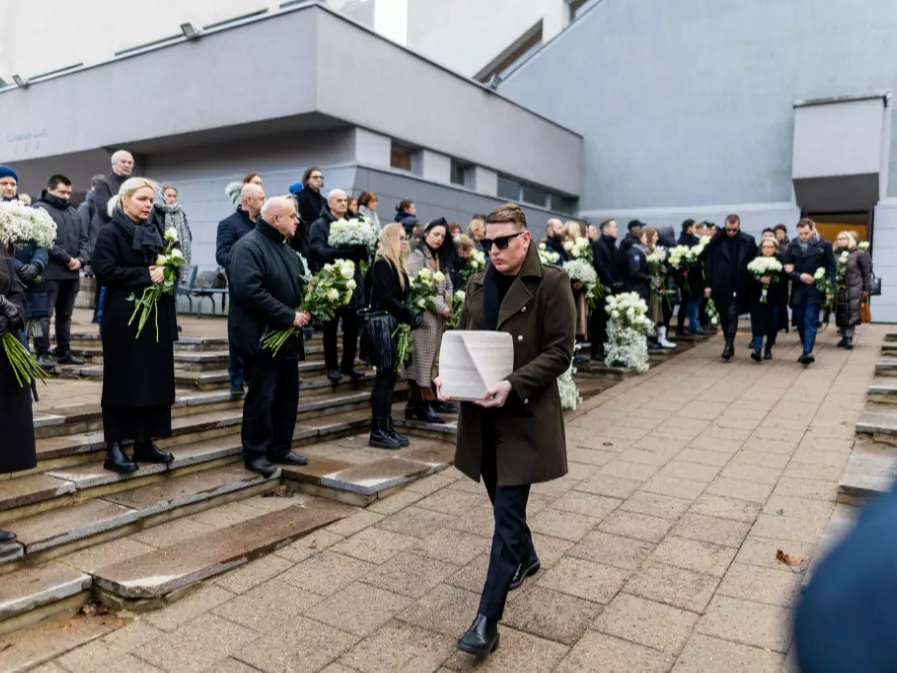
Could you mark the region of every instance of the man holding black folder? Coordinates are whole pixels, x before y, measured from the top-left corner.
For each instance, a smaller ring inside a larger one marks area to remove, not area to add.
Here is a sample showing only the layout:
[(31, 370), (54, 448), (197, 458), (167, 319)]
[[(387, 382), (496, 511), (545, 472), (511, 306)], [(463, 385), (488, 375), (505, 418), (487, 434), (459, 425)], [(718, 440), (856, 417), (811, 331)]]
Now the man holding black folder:
[[(508, 593), (541, 568), (526, 521), (526, 508), (531, 484), (557, 479), (567, 473), (565, 431), (557, 380), (569, 368), (573, 355), (576, 312), (569, 277), (561, 268), (542, 264), (527, 227), (525, 214), (518, 206), (510, 203), (500, 206), (487, 217), (485, 237), (481, 242), (491, 261), (487, 269), (471, 278), (457, 330), (487, 330), (508, 332), (513, 338), (514, 370), (506, 379), (489, 389), (481, 401), (462, 403), (459, 417), (455, 466), (473, 480), (483, 480), (493, 506), (495, 526), (488, 572), (477, 615), (469, 630), (458, 640), (458, 650), (485, 657), (497, 648), (499, 639), (497, 624), (501, 620)], [(442, 380), (435, 380), (440, 399), (449, 401), (442, 393)]]

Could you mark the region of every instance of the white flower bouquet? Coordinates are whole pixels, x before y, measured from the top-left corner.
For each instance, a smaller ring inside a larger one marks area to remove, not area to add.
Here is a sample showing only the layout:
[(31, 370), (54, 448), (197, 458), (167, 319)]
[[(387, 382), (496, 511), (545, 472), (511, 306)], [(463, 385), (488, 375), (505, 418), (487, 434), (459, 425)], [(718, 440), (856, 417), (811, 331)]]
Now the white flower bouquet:
[(669, 305), (670, 301), (669, 297), (676, 291), (665, 288), (665, 277), (667, 273), (666, 259), (667, 259), (667, 251), (661, 247), (657, 247), (655, 250), (646, 256), (646, 260), (651, 278), (651, 302), (662, 302), (665, 298)]
[(868, 252), (871, 246), (870, 242), (868, 241), (859, 241), (857, 245), (858, 248), (863, 251)]
[(544, 242), (541, 242), (538, 247), (539, 256), (543, 264), (556, 264), (561, 256), (558, 253), (548, 250)]
[(574, 259), (564, 263), (562, 268), (566, 271), (571, 280), (575, 282), (582, 282), (590, 305), (594, 307), (598, 299), (602, 296), (603, 290), (599, 282), (597, 274), (591, 262), (583, 259)]
[(648, 307), (644, 300), (636, 293), (630, 292), (607, 297), (605, 309), (610, 318), (608, 325), (608, 340), (605, 346), (606, 354), (605, 360), (611, 366), (623, 367), (642, 372), (649, 368), (646, 334), (654, 327), (647, 315)]
[(591, 241), (584, 237), (578, 237), (573, 241), (566, 241), (564, 245), (565, 249), (569, 252), (572, 258), (576, 260), (583, 260), (591, 264), (593, 259), (592, 254)]
[(846, 280), (847, 266), (849, 259), (849, 253), (846, 249), (838, 257), (836, 271), (836, 278), (839, 291), (846, 287)]
[(474, 248), (464, 260), (464, 264), (460, 270), (460, 276), (464, 287), (466, 287), (471, 277), (477, 273), (485, 269), (486, 265), (486, 260), (485, 253)]
[(677, 245), (669, 250), (668, 258), (670, 266), (681, 272), (685, 272), (698, 261), (696, 256), (694, 247), (682, 245)]
[(707, 244), (711, 241), (712, 237), (708, 235), (700, 237), (698, 244), (692, 247), (694, 253), (695, 259), (698, 259), (703, 252)]
[(163, 268), (163, 282), (159, 284), (152, 284), (145, 288), (139, 299), (133, 292), (126, 300), (134, 303), (135, 307), (128, 324), (131, 325), (137, 318), (138, 328), (135, 338), (139, 338), (151, 314), (154, 315), (157, 343), (159, 339), (158, 320), (158, 302), (163, 295), (174, 295), (177, 279), (177, 269), (186, 265), (186, 261), (181, 250), (177, 247), (178, 241), (178, 236), (175, 228), (169, 228), (164, 232), (165, 247), (155, 260), (155, 266)]
[(452, 300), (452, 317), (446, 321), (447, 327), (452, 328), (458, 324), (466, 296), (465, 290), (458, 290), (454, 292)]
[(578, 389), (578, 387), (573, 377), (577, 371), (571, 363), (570, 368), (557, 379), (557, 383), (559, 392), (562, 410), (567, 411), (574, 411), (583, 400)]
[(329, 247), (341, 248), (364, 245), (372, 252), (376, 252), (378, 236), (369, 222), (362, 219), (353, 219), (347, 220), (343, 218), (331, 223), (328, 243)]
[(835, 298), (827, 299), (835, 294), (831, 281), (824, 267), (819, 267), (814, 274), (815, 284), (817, 289), (824, 299), (823, 308), (828, 311), (834, 310)]
[[(307, 311), (314, 318), (322, 322), (333, 320), (338, 309), (350, 302), (356, 288), (354, 261), (339, 259), (326, 265), (305, 284), (301, 301), (297, 312)], [(289, 338), (300, 335), (301, 329), (292, 325), (288, 328), (268, 332), (262, 339), (262, 346), (276, 355)]]
[[(760, 303), (768, 303), (768, 290), (771, 283), (778, 282), (779, 276), (783, 269), (782, 263), (775, 256), (758, 256), (748, 263), (747, 269), (757, 280), (761, 282), (762, 288)], [(763, 282), (762, 278), (769, 278), (769, 282)]]
[(39, 247), (50, 248), (56, 240), (57, 230), (56, 224), (44, 208), (33, 208), (15, 200), (7, 202), (0, 202), (0, 241), (22, 244), (34, 243)]
[[(415, 311), (421, 312), (427, 309), (435, 311), (435, 300), (440, 286), (445, 280), (444, 274), (438, 271), (434, 272), (428, 268), (424, 268), (415, 276), (409, 280), (409, 291), (406, 303)], [(397, 339), (397, 347), (396, 372), (408, 360), (413, 350), (413, 344), (410, 325), (400, 323), (392, 336)]]
[(712, 298), (708, 298), (706, 306), (706, 313), (710, 323), (715, 326), (719, 324), (719, 313), (715, 303)]

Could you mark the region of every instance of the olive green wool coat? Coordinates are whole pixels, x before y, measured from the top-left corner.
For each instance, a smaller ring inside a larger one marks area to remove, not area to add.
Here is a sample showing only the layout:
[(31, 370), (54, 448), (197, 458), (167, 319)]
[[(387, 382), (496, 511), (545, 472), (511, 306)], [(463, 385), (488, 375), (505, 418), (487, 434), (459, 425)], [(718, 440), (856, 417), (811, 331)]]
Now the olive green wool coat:
[[(497, 479), (500, 486), (517, 486), (553, 480), (567, 474), (565, 430), (557, 380), (569, 368), (573, 356), (576, 312), (569, 276), (559, 267), (542, 265), (535, 245), (531, 244), (521, 271), (504, 298), (499, 311), (498, 330), (510, 333), (514, 343), (514, 371), (508, 378), (513, 390), (501, 409), (485, 409), (473, 403), (462, 402), (459, 416), (455, 466), (476, 482), (480, 480), (484, 437), (484, 424), (489, 423), (497, 439)], [(484, 271), (471, 278), (457, 329), (487, 330), (484, 309)]]

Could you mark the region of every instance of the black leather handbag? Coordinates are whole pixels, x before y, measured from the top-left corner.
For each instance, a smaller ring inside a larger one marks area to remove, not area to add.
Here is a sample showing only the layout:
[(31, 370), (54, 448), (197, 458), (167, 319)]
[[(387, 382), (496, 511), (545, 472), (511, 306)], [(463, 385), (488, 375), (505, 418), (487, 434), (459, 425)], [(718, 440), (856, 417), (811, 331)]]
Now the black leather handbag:
[(874, 271), (871, 272), (870, 285), (870, 296), (880, 296), (882, 293), (882, 282), (880, 278), (875, 275)]

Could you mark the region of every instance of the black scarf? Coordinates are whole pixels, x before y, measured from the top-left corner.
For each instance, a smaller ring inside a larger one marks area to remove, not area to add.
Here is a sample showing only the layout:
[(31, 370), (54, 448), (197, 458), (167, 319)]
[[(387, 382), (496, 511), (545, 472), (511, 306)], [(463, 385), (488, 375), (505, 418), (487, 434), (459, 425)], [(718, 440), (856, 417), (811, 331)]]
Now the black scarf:
[(132, 249), (143, 255), (143, 260), (148, 266), (154, 264), (158, 255), (164, 247), (164, 243), (162, 239), (161, 230), (156, 221), (157, 211), (154, 209), (149, 219), (140, 223), (136, 223), (119, 208), (116, 208), (113, 213), (113, 224), (119, 227), (126, 239), (132, 243)]
[(495, 331), (498, 327), (500, 308), (507, 293), (516, 279), (516, 276), (509, 276), (497, 272), (494, 266), (488, 264), (484, 280), (484, 311), (487, 329)]

